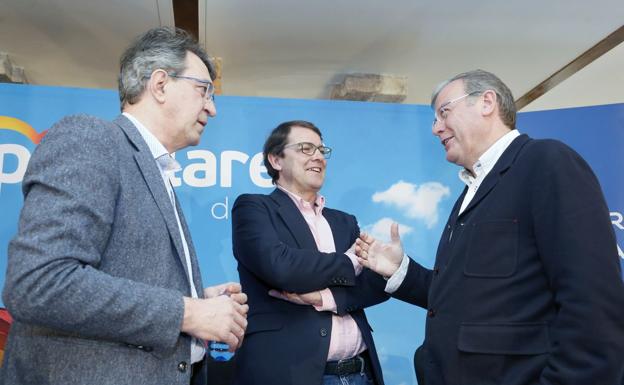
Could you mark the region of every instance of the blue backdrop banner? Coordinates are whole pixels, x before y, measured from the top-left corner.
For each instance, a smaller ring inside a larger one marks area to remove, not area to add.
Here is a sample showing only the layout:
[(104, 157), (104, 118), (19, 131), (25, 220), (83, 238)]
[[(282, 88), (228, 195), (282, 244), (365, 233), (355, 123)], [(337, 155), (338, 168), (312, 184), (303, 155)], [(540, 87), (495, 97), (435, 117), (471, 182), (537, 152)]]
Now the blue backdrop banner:
[[(174, 181), (197, 250), (205, 285), (238, 280), (236, 262), (232, 254), (230, 211), (235, 198), (243, 192), (269, 193), (273, 188), (262, 162), (261, 147), (270, 130), (283, 121), (299, 119), (312, 121), (322, 130), (326, 144), (335, 150), (328, 162), (326, 183), (321, 192), (326, 198), (327, 205), (356, 215), (362, 230), (388, 240), (390, 223), (399, 221), (404, 248), (415, 260), (428, 267), (432, 267), (439, 236), (455, 200), (464, 188), (457, 176), (458, 168), (445, 161), (443, 148), (431, 132), (432, 113), (429, 106), (238, 97), (216, 97), (218, 116), (209, 121), (200, 145), (177, 153), (176, 157), (182, 166)], [(22, 204), (21, 181), (31, 154), (46, 129), (63, 116), (74, 113), (88, 113), (112, 120), (120, 112), (116, 91), (0, 84), (0, 254), (0, 287), (4, 282), (8, 243), (16, 231), (19, 212)], [(624, 140), (624, 104), (520, 114), (519, 129), (535, 137), (559, 138), (577, 150), (592, 166), (601, 182), (609, 203), (613, 225), (618, 237), (620, 256), (624, 238), (624, 197), (619, 192), (623, 185), (616, 166)], [(416, 384), (412, 362), (414, 350), (422, 341), (424, 329), (424, 310), (392, 300), (367, 310), (388, 384)]]

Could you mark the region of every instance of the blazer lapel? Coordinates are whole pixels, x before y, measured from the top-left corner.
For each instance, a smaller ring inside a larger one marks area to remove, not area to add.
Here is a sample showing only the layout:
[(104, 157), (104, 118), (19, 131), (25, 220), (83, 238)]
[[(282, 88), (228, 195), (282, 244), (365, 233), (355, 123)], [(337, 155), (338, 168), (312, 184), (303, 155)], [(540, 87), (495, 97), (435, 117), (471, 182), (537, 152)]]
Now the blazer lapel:
[(519, 152), (521, 149), (530, 139), (526, 134), (523, 134), (514, 139), (498, 160), (490, 172), (479, 187), (475, 195), (466, 208), (458, 217), (462, 217), (478, 204), (482, 199), (486, 197), (489, 193), (496, 185), (504, 173), (510, 168)]
[(277, 203), (278, 207), (277, 211), (288, 229), (291, 233), (300, 248), (305, 249), (317, 249), (316, 243), (308, 225), (301, 213), (292, 200), (286, 193), (276, 188), (271, 194), (271, 198)]
[(196, 290), (199, 298), (203, 298), (203, 284), (201, 278), (198, 259), (195, 250), (188, 225), (183, 214), (183, 212), (176, 193), (174, 192), (175, 197), (176, 207), (185, 238), (187, 242), (192, 268), (193, 279)]
[[(178, 257), (184, 267), (186, 267), (182, 243), (173, 207), (159, 170), (157, 165), (147, 145), (135, 126), (125, 116), (121, 115), (114, 121), (124, 132), (127, 137), (137, 150), (134, 156), (135, 160), (152, 195), (160, 211), (163, 216), (171, 238), (172, 238)], [(187, 269), (185, 268), (185, 273), (188, 279)]]

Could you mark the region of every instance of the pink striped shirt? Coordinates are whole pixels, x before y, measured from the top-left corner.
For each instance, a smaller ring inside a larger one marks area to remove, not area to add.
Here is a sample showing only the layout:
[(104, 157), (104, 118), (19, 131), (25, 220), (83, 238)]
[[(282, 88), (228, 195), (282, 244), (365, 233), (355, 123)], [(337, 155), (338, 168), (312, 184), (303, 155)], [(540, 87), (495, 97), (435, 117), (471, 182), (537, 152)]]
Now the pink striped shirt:
[[(330, 344), (328, 354), (327, 361), (335, 361), (353, 357), (367, 348), (357, 324), (350, 315), (339, 316), (333, 313)], [(295, 194), (279, 186), (277, 187), (289, 195), (305, 219), (312, 233), (319, 251), (329, 253), (336, 252), (332, 231), (327, 221), (322, 214), (326, 199), (318, 193), (315, 203), (311, 204)], [(323, 303), (320, 307), (315, 306), (316, 311), (329, 311), (336, 313), (337, 307), (333, 295), (329, 289), (326, 288), (320, 291)], [(349, 251), (344, 253), (351, 259), (357, 276), (361, 272), (362, 266), (358, 263), (354, 253)]]

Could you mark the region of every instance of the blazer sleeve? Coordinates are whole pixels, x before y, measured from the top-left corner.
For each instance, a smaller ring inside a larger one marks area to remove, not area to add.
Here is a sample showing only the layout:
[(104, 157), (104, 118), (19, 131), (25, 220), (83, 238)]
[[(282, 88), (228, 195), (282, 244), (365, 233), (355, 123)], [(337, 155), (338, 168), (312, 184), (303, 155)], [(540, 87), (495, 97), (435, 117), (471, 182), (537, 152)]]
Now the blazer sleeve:
[(596, 178), (588, 165), (580, 156), (563, 144), (556, 142), (546, 142), (551, 144), (543, 149), (540, 165), (535, 167), (536, 180), (528, 186), (531, 192), (536, 244), (558, 307), (558, 314), (549, 331), (555, 343), (540, 378), (540, 384), (620, 384), (624, 361), (624, 323), (621, 318), (624, 307), (624, 292), (614, 233), (609, 218), (609, 211)]
[(82, 116), (64, 119), (51, 128), (42, 142), (33, 153), (23, 182), (24, 204), (20, 217), (18, 233), (9, 245), (7, 274), (3, 294), (5, 304), (15, 319), (87, 338), (102, 339), (152, 347), (156, 349), (173, 349), (179, 337), (183, 313), (182, 293), (108, 275), (99, 270), (113, 223), (120, 181), (117, 151), (118, 141), (112, 140), (110, 123)]
[(305, 293), (318, 290), (337, 285), (350, 286), (355, 285), (355, 272), (351, 261), (344, 253), (324, 253), (314, 249), (303, 249), (291, 246), (280, 239), (277, 226), (281, 226), (283, 231), (289, 231), (283, 225), (275, 222), (279, 220), (274, 214), (274, 207), (269, 206), (264, 196), (244, 194), (238, 197), (232, 209), (232, 236), (234, 256), (241, 264), (269, 286), (278, 289), (296, 293)]
[(405, 302), (419, 306), (426, 309), (428, 305), (428, 295), (432, 277), (433, 271), (426, 268), (409, 258), (408, 271), (403, 281), (397, 290), (391, 296)]
[(366, 268), (356, 277), (355, 286), (348, 287), (344, 286), (337, 286), (329, 287), (337, 306), (336, 313), (341, 316), (354, 311), (363, 309), (383, 302), (391, 297), (384, 291), (386, 283), (382, 276)]

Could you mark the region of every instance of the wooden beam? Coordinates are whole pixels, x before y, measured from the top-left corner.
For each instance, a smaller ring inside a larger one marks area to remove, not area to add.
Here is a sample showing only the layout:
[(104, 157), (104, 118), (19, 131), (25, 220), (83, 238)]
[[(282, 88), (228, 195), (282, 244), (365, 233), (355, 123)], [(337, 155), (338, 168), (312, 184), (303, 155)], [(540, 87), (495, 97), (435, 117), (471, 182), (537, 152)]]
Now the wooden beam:
[[(199, 5), (198, 0), (173, 0), (174, 18), (175, 26), (183, 29), (190, 33), (195, 39), (199, 40)], [(222, 68), (222, 59), (219, 57), (210, 57), (216, 73), (215, 79), (213, 79), (215, 87), (215, 94), (220, 95), (222, 94), (221, 76)]]
[(517, 110), (520, 110), (577, 72), (603, 55), (610, 50), (624, 41), (624, 25), (623, 25), (566, 65), (519, 98), (515, 102)]
[(185, 30), (197, 39), (199, 36), (199, 19), (198, 0), (172, 0), (173, 5), (174, 19), (175, 26)]

